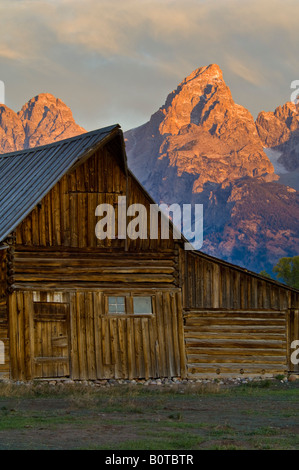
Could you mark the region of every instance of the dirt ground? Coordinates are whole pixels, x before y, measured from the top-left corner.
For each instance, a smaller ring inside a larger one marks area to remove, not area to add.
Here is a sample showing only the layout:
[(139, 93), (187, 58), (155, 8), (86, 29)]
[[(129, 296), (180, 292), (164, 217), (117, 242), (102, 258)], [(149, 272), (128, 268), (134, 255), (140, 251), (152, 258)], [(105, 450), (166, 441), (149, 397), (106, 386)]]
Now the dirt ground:
[(295, 450), (299, 448), (299, 422), (298, 418), (299, 402), (299, 379), (294, 383), (282, 383), (278, 380), (273, 382), (265, 381), (258, 384), (230, 387), (189, 385), (173, 387), (117, 386), (101, 388), (81, 387), (14, 387), (0, 386), (0, 450), (73, 450), (77, 449), (96, 450), (194, 450), (198, 449), (221, 450), (241, 450), (268, 449)]

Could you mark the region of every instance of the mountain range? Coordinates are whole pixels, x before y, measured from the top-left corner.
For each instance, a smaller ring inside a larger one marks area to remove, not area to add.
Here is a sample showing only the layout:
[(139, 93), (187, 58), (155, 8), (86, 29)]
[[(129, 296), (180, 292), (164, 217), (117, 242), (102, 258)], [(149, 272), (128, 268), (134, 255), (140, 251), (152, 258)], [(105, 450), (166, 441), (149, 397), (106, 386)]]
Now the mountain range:
[(299, 127), (298, 112), (299, 106), (289, 102), (272, 112), (261, 112), (255, 120), (248, 110), (234, 101), (230, 90), (223, 78), (223, 73), (217, 64), (211, 64), (194, 71), (177, 86), (167, 97), (164, 105), (152, 115), (147, 123), (125, 133), (129, 166), (156, 201), (170, 204), (174, 202), (198, 204), (203, 204), (204, 218), (204, 243), (201, 251), (257, 272), (265, 270), (272, 274), (272, 268), (279, 258), (299, 254), (299, 192), (298, 176), (299, 170)]
[[(169, 94), (164, 104), (141, 126), (124, 133), (130, 168), (157, 203), (203, 204), (204, 218), (204, 240), (202, 251), (254, 271), (259, 272), (264, 269), (270, 272), (280, 257), (298, 255), (299, 243), (299, 105), (290, 102), (278, 107), (272, 112), (260, 112), (256, 121), (246, 108), (236, 103), (218, 65), (212, 64), (194, 71)], [(4, 105), (0, 105), (0, 152), (4, 153), (45, 144), (87, 132), (75, 122), (71, 110), (60, 100), (49, 94), (43, 93), (33, 98), (16, 113)]]

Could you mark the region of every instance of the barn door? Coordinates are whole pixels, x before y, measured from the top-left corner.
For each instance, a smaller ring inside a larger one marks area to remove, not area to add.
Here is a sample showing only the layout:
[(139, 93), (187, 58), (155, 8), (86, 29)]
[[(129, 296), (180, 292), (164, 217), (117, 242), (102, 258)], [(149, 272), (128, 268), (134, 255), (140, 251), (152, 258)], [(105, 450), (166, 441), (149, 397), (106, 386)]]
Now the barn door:
[(70, 375), (69, 340), (69, 304), (65, 303), (45, 302), (34, 302), (34, 377), (65, 377)]

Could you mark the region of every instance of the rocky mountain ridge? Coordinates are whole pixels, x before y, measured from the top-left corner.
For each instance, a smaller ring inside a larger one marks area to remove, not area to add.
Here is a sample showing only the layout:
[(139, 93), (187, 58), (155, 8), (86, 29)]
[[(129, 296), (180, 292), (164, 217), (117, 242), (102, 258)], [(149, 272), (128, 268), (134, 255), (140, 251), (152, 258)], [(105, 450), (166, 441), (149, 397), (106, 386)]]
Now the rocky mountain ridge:
[[(199, 193), (204, 190), (204, 184), (231, 182), (235, 179), (249, 176), (256, 177), (264, 177), (267, 181), (278, 179), (274, 172), (274, 167), (265, 153), (252, 116), (248, 110), (234, 102), (230, 91), (223, 79), (222, 72), (215, 63), (209, 66), (197, 69), (178, 86), (176, 90), (169, 94), (164, 105), (152, 115), (148, 123), (125, 133), (129, 163), (136, 175), (147, 187), (157, 200), (166, 198), (165, 190), (168, 186), (165, 181), (172, 181), (174, 169), (178, 177), (188, 178), (188, 185), (192, 183), (192, 193)], [(157, 182), (163, 173), (162, 186)]]
[(83, 128), (76, 124), (71, 111), (69, 107), (59, 99), (50, 94), (43, 93), (36, 96), (27, 102), (17, 114), (5, 105), (0, 105), (0, 153), (6, 153), (33, 147), (75, 136), (87, 132)]
[(230, 91), (223, 78), (222, 72), (216, 63), (196, 70), (179, 84), (176, 90), (169, 94), (163, 106), (143, 125), (125, 133), (129, 166), (157, 202), (204, 204), (204, 242), (202, 251), (258, 272), (265, 268), (268, 272), (280, 257), (298, 255), (299, 243), (299, 198), (296, 189), (280, 182), (287, 172), (290, 156), (286, 156), (288, 163), (279, 159), (278, 147), (282, 145), (286, 147), (295, 134), (298, 122), (297, 107), (289, 102), (272, 113), (261, 113), (255, 122), (249, 111), (234, 102)]

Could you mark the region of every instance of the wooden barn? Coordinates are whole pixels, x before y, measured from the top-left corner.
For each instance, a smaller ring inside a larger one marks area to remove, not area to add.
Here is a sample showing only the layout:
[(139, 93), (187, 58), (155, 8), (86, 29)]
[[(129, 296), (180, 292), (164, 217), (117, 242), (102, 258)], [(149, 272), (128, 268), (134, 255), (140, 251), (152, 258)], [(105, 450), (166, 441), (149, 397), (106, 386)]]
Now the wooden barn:
[(126, 207), (137, 203), (148, 207), (154, 202), (128, 169), (122, 130), (116, 125), (49, 145), (0, 156), (0, 375), (16, 380), (30, 380), (37, 378), (69, 377), (74, 380), (127, 379), (166, 377), (196, 378), (202, 376), (279, 374), (298, 370), (298, 365), (291, 362), (292, 342), (299, 338), (299, 292), (283, 285), (199, 252), (184, 250), (184, 239), (162, 238), (160, 229), (158, 239), (148, 237), (132, 239), (116, 233), (115, 238), (98, 239), (94, 230), (97, 223), (96, 208), (101, 204), (111, 204), (118, 219), (118, 198), (126, 196)]

